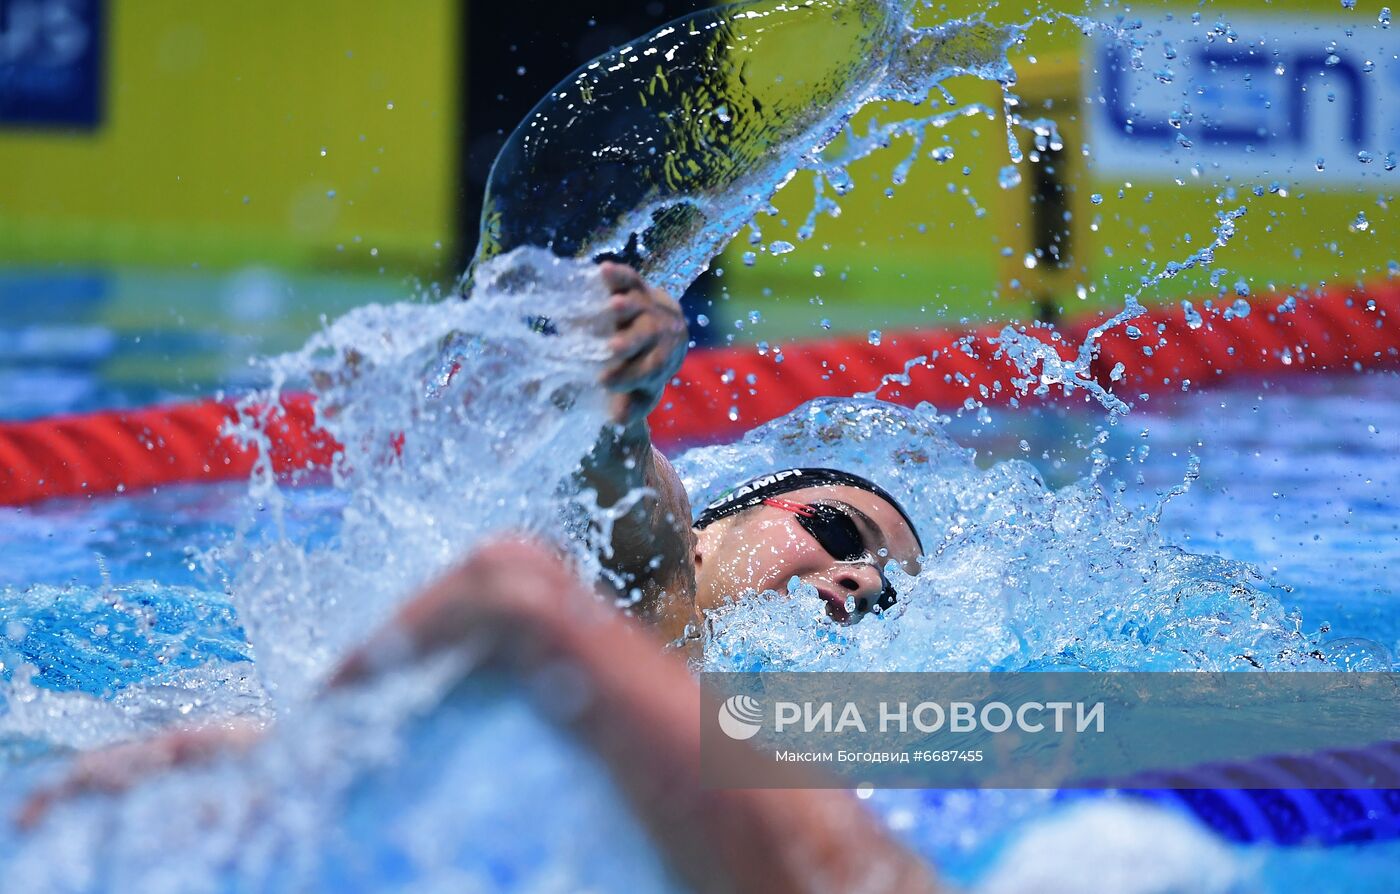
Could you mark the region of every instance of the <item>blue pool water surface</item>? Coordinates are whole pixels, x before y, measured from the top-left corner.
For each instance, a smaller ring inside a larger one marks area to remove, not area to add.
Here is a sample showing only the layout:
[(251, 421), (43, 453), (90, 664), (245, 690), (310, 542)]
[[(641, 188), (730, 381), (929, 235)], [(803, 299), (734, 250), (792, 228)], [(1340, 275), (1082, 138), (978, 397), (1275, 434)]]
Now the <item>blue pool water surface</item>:
[[(1014, 460), (1026, 461), (1052, 486), (1074, 485), (1094, 463), (1085, 444), (1102, 431), (1103, 488), (1143, 517), (1199, 463), (1199, 477), (1161, 509), (1160, 537), (1189, 551), (1248, 563), (1258, 570), (1258, 589), (1278, 601), (1280, 623), (1328, 661), (1359, 669), (1393, 669), (1400, 644), (1399, 592), (1391, 574), (1400, 553), (1400, 394), (1394, 375), (1361, 375), (1244, 382), (1182, 396), (1169, 405), (1145, 406), (1110, 425), (1100, 411), (1053, 408), (961, 416), (937, 422), (947, 436), (978, 451), (977, 464), (992, 476), (1022, 474)], [(232, 571), (212, 553), (234, 539), (278, 535), (306, 545), (333, 543), (350, 498), (328, 486), (285, 491), (274, 523), (259, 518), (268, 508), (237, 482), (205, 486), (175, 486), (113, 499), (69, 500), (5, 511), (0, 540), (0, 754), (19, 775), (48, 755), (139, 735), (165, 725), (238, 716), (266, 717), (269, 702), (252, 660), (256, 653), (234, 607)], [(1041, 794), (996, 792), (930, 803), (897, 791), (873, 799), (895, 828), (961, 879), (1018, 890), (1005, 868), (1019, 846), (1071, 851), (1099, 826), (1121, 824), (1123, 817), (1052, 809)], [(1271, 890), (1293, 890), (1287, 880), (1314, 874), (1322, 890), (1385, 890), (1378, 880), (1400, 863), (1393, 844), (1326, 851), (1246, 849), (1242, 859), (1177, 824), (1178, 845)], [(548, 738), (506, 698), (504, 712), (482, 728), (504, 730), (505, 745), (478, 736), (476, 749), (519, 748), (518, 738)], [(88, 394), (108, 394), (116, 406), (149, 394), (150, 384), (112, 384), (95, 368), (74, 372)], [(0, 406), (0, 416), (31, 416), (69, 408), (61, 391), (45, 407), (40, 387), (4, 391), (22, 397)], [(543, 777), (551, 766), (568, 775), (589, 758), (558, 741), (533, 752)], [(1132, 668), (1134, 653), (1107, 649), (1080, 656), (1092, 666)], [(499, 890), (512, 890), (521, 880), (515, 858), (498, 855)], [(702, 476), (710, 460), (704, 450), (680, 460), (680, 470)], [(407, 765), (391, 775), (420, 779), (424, 771)], [(580, 878), (597, 869), (585, 860), (571, 869)], [(21, 379), (32, 374), (22, 366), (6, 373)], [(392, 813), (394, 798), (373, 801)], [(481, 786), (469, 773), (459, 784)], [(1153, 813), (1132, 822), (1156, 823)]]

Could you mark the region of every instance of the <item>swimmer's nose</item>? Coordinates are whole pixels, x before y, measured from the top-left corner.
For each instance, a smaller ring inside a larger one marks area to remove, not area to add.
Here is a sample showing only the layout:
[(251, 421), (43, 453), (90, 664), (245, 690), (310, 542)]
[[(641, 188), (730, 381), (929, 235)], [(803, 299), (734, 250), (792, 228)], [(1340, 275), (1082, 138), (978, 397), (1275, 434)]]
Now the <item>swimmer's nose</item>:
[(842, 590), (844, 594), (855, 596), (859, 608), (862, 603), (867, 607), (874, 604), (883, 590), (884, 582), (880, 570), (872, 563), (865, 562), (849, 564), (844, 563), (836, 567), (833, 580)]

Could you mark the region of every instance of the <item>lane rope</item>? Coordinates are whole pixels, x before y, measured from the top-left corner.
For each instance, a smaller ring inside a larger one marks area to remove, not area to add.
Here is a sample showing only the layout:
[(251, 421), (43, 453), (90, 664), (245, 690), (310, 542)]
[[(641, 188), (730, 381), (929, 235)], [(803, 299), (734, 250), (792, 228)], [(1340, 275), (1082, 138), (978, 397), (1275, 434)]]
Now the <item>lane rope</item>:
[[(885, 333), (877, 344), (863, 337), (841, 337), (774, 344), (693, 350), (650, 420), (657, 443), (666, 448), (730, 439), (815, 397), (877, 391), (882, 399), (908, 404), (926, 401), (946, 411), (983, 404), (993, 406), (1047, 399), (1018, 393), (1016, 382), (1024, 380), (999, 338), (1003, 327), (987, 325), (972, 332), (915, 329)], [(1249, 299), (1246, 317), (1206, 305), (1194, 328), (1177, 305), (1154, 307), (1096, 340), (1087, 377), (1126, 402), (1213, 385), (1238, 376), (1276, 376), (1318, 371), (1400, 369), (1400, 283), (1385, 279), (1359, 288), (1326, 290), (1296, 301), (1294, 310), (1281, 310), (1281, 296), (1270, 294)], [(233, 401), (204, 400), (164, 406), (0, 423), (0, 505), (21, 506), (56, 497), (80, 497), (144, 490), (170, 484), (248, 477), (257, 455), (228, 434), (236, 415)], [(340, 447), (317, 425), (312, 397), (291, 393), (271, 415), (272, 468), (280, 477), (329, 466)], [(1057, 327), (1019, 326), (1015, 330), (1046, 344), (1065, 364), (1074, 361), (1073, 350), (1107, 315), (1076, 318)], [(896, 381), (910, 359), (928, 357)]]

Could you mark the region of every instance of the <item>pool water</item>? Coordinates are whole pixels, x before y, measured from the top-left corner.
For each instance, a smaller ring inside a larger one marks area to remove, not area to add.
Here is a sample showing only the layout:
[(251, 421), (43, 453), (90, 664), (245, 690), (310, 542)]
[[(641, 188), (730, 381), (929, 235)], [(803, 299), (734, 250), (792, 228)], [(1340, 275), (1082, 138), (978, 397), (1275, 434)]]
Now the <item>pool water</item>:
[[(909, 504), (926, 532), (956, 528), (902, 603), (902, 616), (845, 630), (824, 623), (817, 601), (799, 598), (744, 602), (721, 619), (727, 638), (707, 648), (707, 665), (889, 668), (1236, 668), (1245, 654), (1263, 666), (1392, 669), (1400, 640), (1399, 594), (1390, 573), (1400, 542), (1400, 390), (1393, 375), (1295, 378), (1280, 383), (1247, 382), (1151, 406), (1111, 423), (1100, 410), (1065, 406), (952, 418), (854, 400), (814, 404), (732, 446), (699, 448), (677, 459), (695, 500), (746, 472), (788, 461), (823, 461), (871, 470)], [(401, 471), (349, 471), (337, 485), (268, 491), (242, 482), (7, 509), (0, 529), (0, 744), (12, 799), (68, 750), (136, 737), (174, 723), (277, 718), (287, 734), (248, 764), (161, 782), (101, 809), (87, 804), (30, 841), (6, 839), (17, 876), (60, 890), (94, 890), (92, 878), (58, 877), (53, 848), (60, 833), (79, 841), (113, 834), (115, 844), (87, 852), (80, 864), (117, 890), (116, 878), (148, 883), (159, 874), (133, 817), (149, 817), (215, 790), (225, 810), (321, 760), (344, 772), (297, 780), (273, 828), (312, 821), (335, 831), (301, 829), (306, 845), (291, 850), (321, 881), (349, 850), (377, 855), (341, 881), (349, 888), (465, 875), (482, 891), (607, 879), (606, 889), (663, 890), (670, 884), (601, 771), (535, 717), (517, 694), (483, 682), (426, 714), (442, 693), (427, 682), (393, 682), (404, 691), (326, 710), (295, 708), (334, 644), (349, 644), (369, 623), (286, 636), (259, 613), (284, 621), (286, 605), (248, 598), (249, 563), (303, 562), (301, 574), (350, 573), (365, 489), (393, 493), (397, 507), (441, 511)], [(1313, 873), (1321, 890), (1363, 890), (1400, 862), (1389, 843), (1336, 850), (1227, 848), (1189, 820), (1136, 804), (1058, 807), (1043, 793), (989, 792), (926, 800), (919, 793), (881, 792), (872, 801), (894, 828), (959, 880), (1027, 891), (1046, 879), (1015, 876), (1019, 848), (1038, 854), (1036, 866), (1054, 872), (1045, 853), (1085, 850), (1102, 828), (1138, 824), (1193, 858), (1157, 865), (1165, 890), (1294, 890), (1291, 879)], [(238, 844), (216, 853), (202, 837), (179, 868), (179, 879), (278, 877), (250, 855), (287, 847), (242, 820), (213, 826)], [(405, 575), (387, 574), (373, 615), (381, 616), (452, 549), (434, 542), (438, 555)], [(429, 855), (414, 852), (402, 840), (416, 822), (462, 829)], [(418, 368), (434, 333), (384, 360), (384, 377)], [(381, 538), (402, 555), (425, 549), (421, 530), (404, 521)], [(1081, 576), (1087, 557), (1114, 555), (1126, 571), (1093, 580)], [(1127, 835), (1118, 865), (1141, 865), (1152, 835)], [(1163, 612), (1164, 599), (1194, 593), (1192, 612)], [(367, 713), (414, 743), (367, 732)], [(1231, 623), (1202, 630), (1193, 619), (1204, 607)], [(510, 761), (512, 782), (470, 769)], [(384, 319), (331, 329), (359, 339)], [(614, 834), (601, 843), (578, 829), (604, 823)], [(335, 628), (338, 607), (305, 604)], [(431, 780), (449, 766), (454, 799)], [(1142, 606), (1120, 607), (1129, 579)]]
[[(211, 328), (188, 340), (183, 321), (132, 337), (94, 317), (15, 321), (23, 363), (3, 371), (0, 418), (141, 402), (223, 386), (316, 387), (323, 422), (346, 448), (326, 484), (296, 489), (256, 472), (251, 481), (3, 510), (0, 556), (0, 815), (10, 812), (34, 783), (62, 772), (64, 755), (181, 723), (277, 719), (251, 754), (154, 779), (123, 796), (67, 804), (31, 836), (0, 826), (0, 863), (16, 890), (333, 890), (666, 891), (676, 887), (595, 760), (553, 731), (507, 681), (472, 677), (458, 686), (448, 660), (329, 698), (317, 698), (323, 675), (419, 586), (495, 530), (574, 531), (573, 551), (585, 575), (598, 569), (587, 521), (605, 522), (594, 506), (560, 488), (605, 418), (596, 380), (607, 353), (586, 324), (603, 297), (594, 269), (531, 249), (484, 258), (538, 238), (503, 227), (482, 257), (470, 302), (367, 304), (321, 327), (299, 350), (246, 367), (247, 354), (280, 350)], [(815, 401), (731, 444), (693, 449), (676, 463), (697, 505), (746, 474), (787, 465), (832, 465), (868, 473), (901, 498), (923, 531), (930, 555), (917, 579), (890, 572), (903, 597), (891, 613), (845, 629), (831, 624), (810, 592), (754, 595), (713, 613), (705, 669), (910, 670), (1393, 670), (1400, 639), (1393, 568), (1400, 520), (1400, 392), (1392, 375), (1237, 383), (1109, 416), (1098, 403), (971, 415), (842, 398)], [(1091, 863), (1095, 885), (1113, 891), (1382, 890), (1398, 875), (1400, 844), (1284, 849), (1228, 847), (1184, 815), (1116, 798), (1064, 804), (1045, 792), (877, 793), (869, 800), (897, 833), (959, 880), (988, 891), (1079, 890)], [(979, 19), (903, 33), (913, 3), (888, 0), (839, 7), (873, 51), (818, 62), (802, 102), (752, 103), (771, 149), (696, 167), (704, 176), (608, 206), (609, 219), (552, 221), (507, 211), (504, 224), (541, 223), (569, 245), (624, 249), (645, 229), (655, 247), (643, 268), (676, 291), (798, 168), (843, 185), (846, 167), (891, 137), (943, 127), (962, 110), (894, 124), (821, 155), (859, 106), (876, 99), (920, 99), (958, 72), (1011, 83), (1005, 51), (1030, 25), (992, 29)], [(497, 199), (559, 203), (542, 171), (577, 180), (593, 129), (546, 129), (554, 100), (635, 94), (635, 73), (622, 64), (585, 74), (549, 97), (516, 149), (508, 145)], [(753, 46), (785, 27), (835, 27), (801, 7), (766, 3), (710, 14), (717, 29), (752, 27)], [(708, 119), (673, 128), (660, 98), (631, 123), (723, 152)], [(1215, 245), (1183, 260), (1183, 269), (1211, 262), (1242, 212), (1221, 212)], [(278, 291), (256, 284), (231, 307), (273, 308)], [(558, 333), (546, 347), (525, 320), (546, 310)], [(1021, 121), (1047, 146), (1055, 128)], [(209, 356), (237, 363), (211, 372)]]

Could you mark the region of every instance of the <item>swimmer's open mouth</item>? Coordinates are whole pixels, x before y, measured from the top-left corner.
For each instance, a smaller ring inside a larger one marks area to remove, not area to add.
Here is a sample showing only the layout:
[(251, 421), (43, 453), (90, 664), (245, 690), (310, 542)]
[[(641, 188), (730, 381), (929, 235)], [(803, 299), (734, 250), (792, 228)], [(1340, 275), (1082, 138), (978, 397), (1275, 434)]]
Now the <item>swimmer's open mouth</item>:
[(846, 599), (828, 591), (818, 588), (818, 594), (825, 604), (825, 612), (832, 620), (840, 624), (849, 624), (859, 617), (848, 610)]

